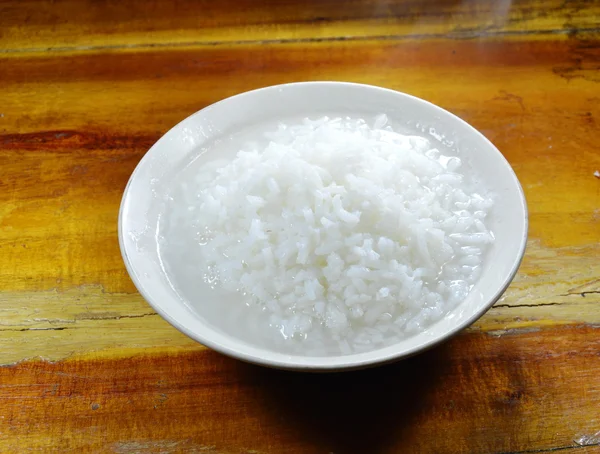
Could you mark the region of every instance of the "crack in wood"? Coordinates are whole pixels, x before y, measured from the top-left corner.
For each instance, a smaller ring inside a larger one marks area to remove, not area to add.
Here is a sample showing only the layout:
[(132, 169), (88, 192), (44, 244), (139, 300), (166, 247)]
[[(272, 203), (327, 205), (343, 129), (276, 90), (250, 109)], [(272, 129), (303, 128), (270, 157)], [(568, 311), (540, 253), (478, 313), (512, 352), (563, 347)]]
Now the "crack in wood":
[(600, 33), (600, 27), (591, 27), (589, 28), (573, 28), (542, 30), (486, 30), (482, 29), (476, 30), (459, 30), (446, 33), (435, 33), (396, 35), (339, 36), (308, 38), (256, 39), (225, 41), (227, 40), (204, 40), (170, 43), (119, 44), (94, 46), (95, 45), (27, 48), (13, 49), (0, 49), (0, 54), (55, 52), (102, 51), (112, 50), (139, 49), (178, 48), (198, 46), (231, 46), (266, 45), (332, 42), (367, 41), (398, 41), (422, 39), (449, 39), (459, 40), (492, 37), (560, 35), (571, 36), (575, 33)]
[(60, 331), (69, 329), (73, 329), (70, 327), (51, 327), (49, 328), (4, 328), (0, 329), (0, 331), (13, 331), (17, 332), (34, 331)]
[[(154, 312), (150, 313), (146, 313), (133, 315), (114, 315), (108, 316), (102, 315), (87, 317), (80, 317), (74, 320), (52, 319), (35, 319), (34, 322), (46, 322), (52, 324), (66, 323), (76, 325), (78, 321), (87, 320), (110, 320), (131, 319), (148, 317), (153, 316), (157, 316), (158, 314)], [(75, 328), (79, 326), (72, 326), (66, 327), (40, 327), (6, 328), (0, 327), (0, 331), (17, 331), (21, 332), (26, 331), (49, 331), (53, 330), (58, 331)], [(18, 325), (3, 325), (6, 326), (20, 326)]]
[(578, 296), (584, 297), (588, 294), (600, 294), (600, 291), (585, 291), (581, 292), (568, 292), (564, 294), (558, 295), (561, 296), (575, 296), (580, 295)]
[(600, 443), (593, 443), (595, 444), (578, 445), (578, 444), (566, 446), (547, 448), (534, 449), (530, 450), (512, 451), (499, 452), (498, 454), (540, 454), (554, 452), (570, 450), (576, 450), (584, 448), (596, 447), (600, 447)]
[(513, 304), (515, 305), (507, 304), (498, 304), (493, 306), (493, 308), (516, 308), (525, 307), (532, 308), (548, 306), (555, 306), (564, 305), (568, 303), (554, 302), (550, 302), (550, 303), (528, 304)]

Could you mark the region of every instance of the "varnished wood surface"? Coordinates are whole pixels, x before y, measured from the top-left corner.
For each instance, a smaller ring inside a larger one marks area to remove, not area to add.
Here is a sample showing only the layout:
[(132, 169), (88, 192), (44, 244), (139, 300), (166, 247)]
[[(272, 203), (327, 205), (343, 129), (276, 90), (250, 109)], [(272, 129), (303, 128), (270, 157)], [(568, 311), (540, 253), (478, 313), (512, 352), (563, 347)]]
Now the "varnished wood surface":
[(3, 0), (0, 5), (3, 23), (1, 49), (12, 51), (83, 48), (153, 47), (205, 43), (213, 44), (234, 43), (263, 40), (267, 41), (339, 39), (372, 37), (389, 38), (408, 37), (475, 38), (488, 35), (559, 34), (573, 34), (597, 30), (600, 6), (592, 0), (503, 0), (491, 2), (444, 0), (266, 0), (258, 2), (253, 0), (193, 1), (186, 0), (137, 2), (132, 1), (58, 0)]
[(12, 436), (0, 441), (2, 453), (18, 444), (38, 451), (60, 445), (75, 451), (237, 453), (284, 452), (288, 453), (347, 452), (355, 453), (438, 452), (523, 452), (523, 447), (536, 446), (536, 452), (549, 452), (553, 449), (598, 444), (597, 418), (590, 418), (582, 399), (596, 401), (600, 395), (597, 371), (600, 366), (598, 335), (595, 328), (582, 327), (506, 336), (501, 342), (486, 334), (468, 333), (420, 356), (384, 368), (338, 375), (302, 375), (250, 366), (206, 350), (165, 355), (136, 355), (121, 359), (87, 358), (48, 363), (32, 362), (1, 370), (3, 414)]
[[(237, 1), (0, 1), (0, 402), (0, 452), (20, 452), (412, 453), (600, 452), (600, 180), (593, 175), (600, 167), (600, 2), (537, 0), (508, 2), (375, 0)], [(217, 100), (245, 90), (282, 82), (323, 79), (356, 81), (381, 85), (423, 97), (463, 117), (490, 138), (507, 157), (523, 184), (530, 208), (530, 240), (521, 271), (501, 301), (466, 332), (428, 353), (386, 368), (334, 376), (309, 376), (265, 370), (222, 357), (189, 340), (157, 316), (135, 291), (121, 261), (116, 233), (116, 219), (122, 191), (137, 162), (156, 139), (184, 117)]]

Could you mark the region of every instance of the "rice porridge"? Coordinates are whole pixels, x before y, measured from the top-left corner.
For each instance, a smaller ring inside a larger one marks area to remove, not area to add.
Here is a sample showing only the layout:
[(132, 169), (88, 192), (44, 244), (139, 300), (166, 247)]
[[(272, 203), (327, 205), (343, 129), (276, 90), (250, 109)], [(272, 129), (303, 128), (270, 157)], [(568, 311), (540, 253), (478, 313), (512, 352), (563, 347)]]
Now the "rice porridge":
[(485, 221), (492, 214), (493, 199), (460, 158), (434, 137), (394, 129), (384, 114), (368, 121), (347, 117), (329, 117), (297, 119), (263, 125), (213, 143), (206, 152), (215, 158), (200, 165), (193, 155), (188, 165), (174, 175), (164, 188), (158, 234), (158, 244), (162, 267), (180, 298), (203, 318), (222, 331), (271, 350), (317, 356), (347, 354), (378, 349), (424, 330), (462, 302), (477, 280), (487, 247), (495, 240)]

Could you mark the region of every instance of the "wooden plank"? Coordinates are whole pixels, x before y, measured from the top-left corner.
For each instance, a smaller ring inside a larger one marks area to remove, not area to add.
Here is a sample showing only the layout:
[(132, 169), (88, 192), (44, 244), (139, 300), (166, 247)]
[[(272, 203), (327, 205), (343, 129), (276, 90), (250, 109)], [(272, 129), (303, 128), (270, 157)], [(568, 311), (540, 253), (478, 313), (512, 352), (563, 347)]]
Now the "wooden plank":
[[(0, 368), (0, 451), (5, 452), (46, 451), (61, 446), (61, 452), (107, 452), (130, 453), (178, 452), (241, 453), (372, 452), (383, 453), (515, 453), (574, 448), (573, 452), (597, 452), (600, 445), (600, 354), (598, 328), (572, 326), (499, 338), (485, 334), (466, 334), (420, 356), (387, 367), (349, 374), (311, 375), (280, 372), (247, 365), (209, 351), (185, 352), (167, 355), (140, 355), (111, 360), (88, 358), (56, 362), (27, 362)], [(574, 449), (585, 445), (589, 451)]]
[[(51, 290), (28, 289), (0, 293), (0, 364), (9, 364), (36, 358), (55, 361), (92, 352), (98, 357), (121, 357), (125, 348), (128, 354), (147, 352), (151, 349), (169, 352), (185, 350), (194, 351), (204, 349), (159, 318), (133, 289), (129, 292), (109, 291), (98, 285), (85, 285), (69, 288), (70, 282), (81, 278), (76, 271), (89, 255), (80, 257), (72, 263), (73, 275), (67, 276)], [(473, 332), (485, 332), (492, 336), (500, 337), (549, 329), (558, 325), (581, 324), (600, 327), (600, 292), (599, 281), (592, 278), (599, 275), (597, 253), (570, 257), (563, 251), (557, 252), (530, 244), (528, 255), (517, 279), (499, 303), (469, 329)], [(587, 276), (589, 290), (583, 295), (571, 287), (573, 282), (582, 276)], [(125, 282), (128, 286), (132, 286), (123, 267), (107, 281), (114, 283)], [(116, 251), (110, 258), (117, 263), (121, 258)], [(65, 242), (74, 243), (75, 239), (67, 238)], [(544, 268), (544, 273), (539, 273), (539, 268)]]
[(0, 4), (0, 51), (19, 51), (37, 49), (104, 48), (111, 47), (162, 46), (209, 42), (232, 42), (266, 40), (306, 40), (379, 36), (408, 37), (441, 36), (462, 38), (499, 34), (546, 33), (575, 33), (600, 27), (600, 7), (599, 3), (582, 0), (566, 2), (559, 0), (518, 0), (510, 2), (449, 2), (437, 0), (347, 0), (341, 6), (338, 0), (310, 0), (299, 3), (291, 0), (269, 0), (258, 2), (250, 0), (193, 1), (187, 0), (170, 1), (152, 0), (144, 2), (125, 1), (61, 0), (50, 2), (42, 0), (2, 0)]
[[(485, 117), (476, 125), (486, 132), (514, 136), (522, 133), (523, 119), (527, 117), (532, 126), (548, 128), (546, 114), (554, 114), (550, 121), (564, 120), (577, 126), (585, 135), (597, 113), (596, 90), (600, 50), (586, 41), (558, 37), (554, 39), (516, 39), (449, 42), (442, 40), (397, 43), (385, 41), (304, 43), (209, 47), (197, 46), (174, 50), (122, 50), (91, 52), (4, 54), (0, 59), (0, 79), (4, 88), (0, 132), (10, 135), (2, 139), (9, 145), (19, 138), (12, 135), (44, 131), (86, 133), (78, 137), (69, 137), (71, 145), (83, 140), (88, 148), (93, 138), (110, 140), (109, 144), (120, 147), (130, 145), (141, 135), (150, 134), (155, 138), (181, 117), (224, 97), (254, 88), (291, 81), (330, 79), (379, 84), (425, 97), (472, 120), (477, 116)], [(30, 137), (33, 147), (54, 137)], [(550, 140), (540, 134), (537, 139)]]

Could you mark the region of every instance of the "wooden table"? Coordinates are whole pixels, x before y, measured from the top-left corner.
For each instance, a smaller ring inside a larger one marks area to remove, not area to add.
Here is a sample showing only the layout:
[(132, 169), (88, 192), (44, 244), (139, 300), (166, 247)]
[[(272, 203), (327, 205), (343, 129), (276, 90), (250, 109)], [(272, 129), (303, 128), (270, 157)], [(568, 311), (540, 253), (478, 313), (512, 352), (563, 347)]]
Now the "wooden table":
[[(600, 452), (600, 180), (593, 174), (600, 166), (600, 2), (577, 0), (454, 1), (450, 0), (217, 0), (190, 1), (0, 0), (0, 381), (0, 452), (227, 453), (499, 453)], [(191, 341), (158, 317), (137, 293), (123, 266), (117, 240), (117, 215), (122, 191), (133, 169), (150, 146), (176, 122), (214, 101), (249, 89), (283, 82), (325, 79), (355, 81), (381, 85), (423, 97), (463, 117), (495, 143), (511, 163), (524, 186), (530, 209), (530, 241), (521, 271), (504, 297), (470, 329), (432, 351), (387, 367), (342, 375), (304, 375), (268, 370), (223, 357)]]

